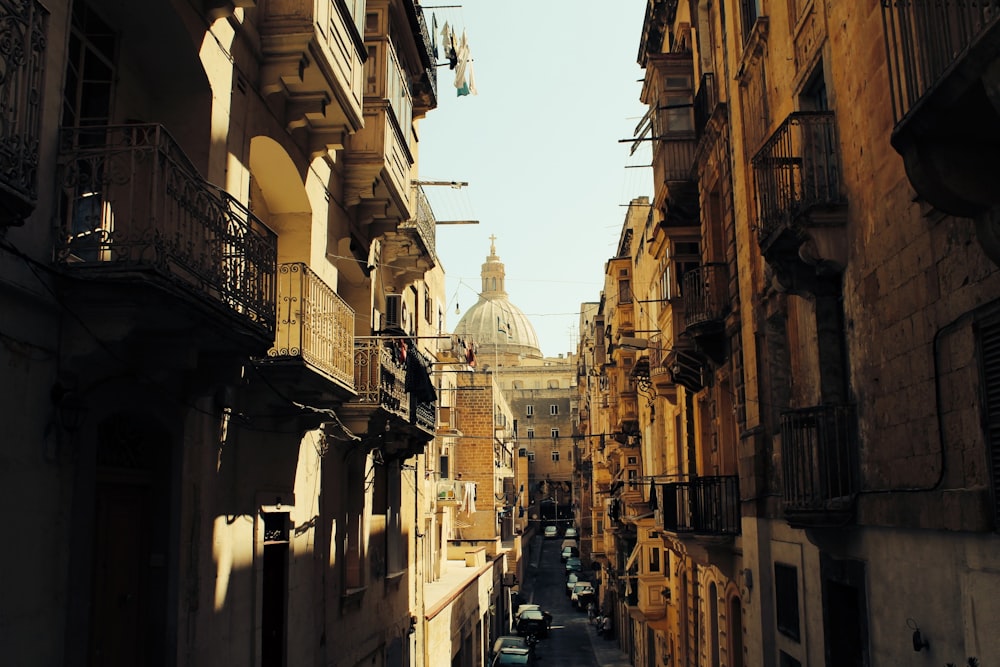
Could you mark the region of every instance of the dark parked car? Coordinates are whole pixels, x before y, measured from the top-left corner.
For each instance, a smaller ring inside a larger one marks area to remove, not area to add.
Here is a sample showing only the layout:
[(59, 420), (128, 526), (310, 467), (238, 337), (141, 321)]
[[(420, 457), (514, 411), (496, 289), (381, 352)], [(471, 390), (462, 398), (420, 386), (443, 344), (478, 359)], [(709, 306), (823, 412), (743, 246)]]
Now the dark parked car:
[(539, 609), (527, 609), (518, 616), (516, 623), (516, 630), (518, 634), (523, 636), (533, 634), (538, 637), (547, 637), (548, 633), (550, 620), (546, 618), (543, 612)]
[(571, 572), (580, 572), (582, 569), (582, 563), (580, 558), (572, 557), (567, 559), (565, 565), (565, 570), (567, 574)]
[(499, 667), (507, 665), (525, 665), (530, 666), (536, 664), (534, 652), (527, 648), (521, 648), (509, 647), (501, 650), (494, 658), (491, 667)]
[(492, 655), (496, 655), (506, 648), (521, 648), (526, 649), (531, 648), (528, 644), (524, 637), (512, 635), (505, 635), (497, 638), (493, 646)]
[(567, 574), (566, 589), (566, 595), (570, 596), (573, 589), (580, 576), (577, 572), (570, 572)]
[(562, 561), (565, 562), (568, 558), (579, 557), (580, 552), (578, 548), (568, 546), (563, 548), (560, 556)]

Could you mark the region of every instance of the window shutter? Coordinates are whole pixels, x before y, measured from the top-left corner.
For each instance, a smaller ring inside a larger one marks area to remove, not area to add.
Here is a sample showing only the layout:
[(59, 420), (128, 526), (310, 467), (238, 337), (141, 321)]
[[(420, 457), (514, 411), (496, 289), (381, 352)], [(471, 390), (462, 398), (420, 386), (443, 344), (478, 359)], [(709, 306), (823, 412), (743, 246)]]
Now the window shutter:
[(1000, 527), (1000, 470), (1000, 319), (994, 318), (981, 324), (979, 328), (979, 339), (982, 375), (984, 410), (984, 418), (988, 449), (988, 459), (992, 481), (993, 497), (993, 508), (995, 527)]

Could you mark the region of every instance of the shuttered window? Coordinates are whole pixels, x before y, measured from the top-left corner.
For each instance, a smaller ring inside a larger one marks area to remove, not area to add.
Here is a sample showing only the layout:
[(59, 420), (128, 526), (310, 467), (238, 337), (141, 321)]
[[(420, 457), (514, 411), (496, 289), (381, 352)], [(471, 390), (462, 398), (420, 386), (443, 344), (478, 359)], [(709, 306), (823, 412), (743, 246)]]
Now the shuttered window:
[(980, 323), (978, 330), (978, 338), (982, 377), (984, 412), (984, 418), (993, 494), (994, 530), (1000, 528), (1000, 457), (1000, 317), (994, 317)]

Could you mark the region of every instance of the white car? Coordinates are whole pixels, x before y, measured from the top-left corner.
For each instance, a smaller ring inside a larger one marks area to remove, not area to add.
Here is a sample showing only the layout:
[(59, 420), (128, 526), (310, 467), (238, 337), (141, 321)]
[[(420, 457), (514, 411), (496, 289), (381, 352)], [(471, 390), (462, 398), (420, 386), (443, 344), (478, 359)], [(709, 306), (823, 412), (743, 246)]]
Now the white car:
[(558, 529), (554, 526), (546, 526), (544, 529), (544, 537), (547, 539), (552, 538), (556, 538), (558, 534)]
[(579, 534), (577, 528), (570, 527), (565, 530), (564, 538), (573, 538), (573, 539), (577, 538)]

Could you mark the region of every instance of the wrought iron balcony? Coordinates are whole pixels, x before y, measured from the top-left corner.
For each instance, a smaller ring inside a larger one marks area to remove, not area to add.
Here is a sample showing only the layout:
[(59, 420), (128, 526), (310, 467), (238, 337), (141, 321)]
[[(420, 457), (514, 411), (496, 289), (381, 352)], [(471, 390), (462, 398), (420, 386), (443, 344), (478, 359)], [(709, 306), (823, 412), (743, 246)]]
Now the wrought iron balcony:
[(411, 185), (412, 218), (399, 224), (395, 230), (387, 231), (382, 235), (382, 264), (395, 283), (404, 284), (424, 279), (424, 274), (439, 264), (439, 259), (436, 253), (436, 218), (423, 188), (419, 185)]
[(417, 49), (425, 68), (424, 76), (419, 83), (412, 86), (414, 94), (414, 108), (423, 113), (437, 106), (437, 84), (436, 55), (434, 45), (434, 37), (427, 23), (423, 8), (418, 4), (409, 2), (405, 4), (408, 10), (412, 8), (416, 22), (416, 27), (414, 31), (417, 43)]
[(783, 477), (783, 499), (786, 516), (790, 523), (806, 525), (839, 525), (851, 520), (859, 487), (858, 458), (855, 412), (852, 406), (840, 405), (822, 405), (784, 412), (781, 416), (781, 461)]
[(690, 332), (721, 325), (730, 308), (728, 289), (728, 274), (727, 265), (723, 263), (711, 263), (694, 268), (683, 275), (683, 293), (685, 324), (685, 331)]
[(128, 125), (64, 129), (60, 156), (62, 196), (56, 259), (76, 275), (98, 276), (131, 285), (138, 275), (171, 292), (181, 292), (229, 314), (240, 324), (272, 339), (275, 325), (276, 235), (243, 205), (228, 194), (203, 181), (189, 160), (161, 125)]
[(410, 419), (410, 397), (405, 388), (406, 380), (406, 365), (393, 341), (375, 337), (355, 337), (354, 349), (355, 388), (358, 394), (357, 399), (353, 403), (357, 406), (384, 410), (388, 414), (407, 421)]
[(696, 137), (700, 139), (704, 133), (706, 127), (719, 104), (718, 92), (715, 83), (714, 74), (710, 72), (704, 72), (701, 77), (699, 87), (694, 100), (694, 120)]
[[(883, 0), (881, 7), (895, 125), (890, 142), (903, 158), (909, 180), (920, 197), (940, 210), (957, 216), (975, 217), (1000, 204), (1000, 193), (995, 185), (1000, 177), (1000, 161), (995, 150), (983, 149), (996, 144), (1000, 115), (995, 92), (1000, 84), (1000, 0)], [(994, 231), (988, 230), (979, 240), (995, 262), (1000, 262)]]
[(0, 19), (4, 27), (4, 48), (0, 48), (0, 64), (4, 73), (0, 84), (0, 211), (0, 226), (21, 224), (35, 208), (37, 197), (37, 174), (40, 120), (40, 93), (44, 76), (47, 12), (40, 4), (31, 0), (0, 0)]
[(819, 112), (797, 112), (790, 114), (752, 159), (758, 203), (758, 240), (765, 253), (787, 231), (793, 238), (795, 249), (802, 243), (798, 237), (802, 229), (811, 226), (843, 225), (843, 218), (832, 214), (842, 212), (845, 201), (841, 193), (840, 158), (833, 112)]
[(733, 475), (697, 477), (688, 480), (663, 484), (661, 490), (662, 501), (656, 512), (658, 528), (672, 533), (702, 536), (735, 536), (741, 532), (741, 516), (738, 477)]
[(386, 418), (394, 419), (404, 432), (415, 437), (408, 445), (413, 453), (435, 434), (435, 425), (437, 421), (437, 398), (428, 374), (429, 367), (415, 347), (402, 339), (374, 337), (355, 337), (354, 374), (357, 396), (345, 409), (345, 413), (363, 413), (368, 419), (381, 411)]
[(278, 271), (278, 308), (277, 327), (274, 345), (267, 354), (271, 361), (300, 360), (333, 381), (349, 389), (354, 388), (354, 310), (304, 263), (286, 263), (280, 265)]
[(1000, 0), (883, 0), (881, 4), (894, 114), (897, 122), (910, 113), (922, 98), (932, 91), (955, 69), (957, 64), (975, 54), (981, 58), (978, 68), (1000, 55), (1000, 35), (996, 34), (1000, 24)]

